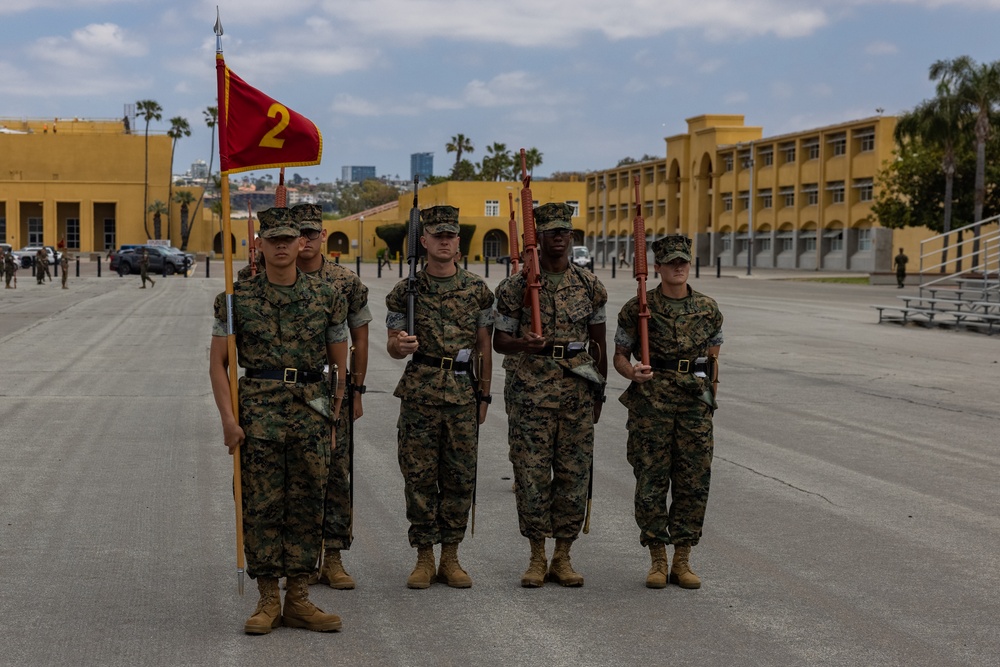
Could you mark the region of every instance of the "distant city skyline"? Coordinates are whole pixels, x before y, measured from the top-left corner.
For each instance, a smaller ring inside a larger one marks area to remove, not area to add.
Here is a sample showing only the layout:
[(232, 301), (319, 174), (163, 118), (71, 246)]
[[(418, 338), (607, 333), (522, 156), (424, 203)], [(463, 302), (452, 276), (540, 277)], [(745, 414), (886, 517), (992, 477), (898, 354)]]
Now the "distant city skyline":
[(162, 120), (150, 123), (151, 132), (166, 132), (173, 116), (186, 117), (193, 133), (177, 143), (174, 172), (201, 159), (219, 168), (202, 112), (216, 103), (214, 22), (220, 6), (225, 62), (248, 83), (316, 122), (324, 136), (323, 164), (296, 170), (312, 181), (335, 181), (343, 165), (378, 165), (378, 174), (405, 177), (413, 153), (436, 153), (435, 175), (447, 176), (456, 156), (444, 147), (459, 132), (473, 140), (474, 152), (463, 156), (477, 163), (495, 141), (512, 151), (536, 146), (545, 156), (535, 178), (558, 172), (612, 168), (621, 158), (664, 154), (664, 137), (686, 131), (685, 118), (706, 114), (740, 114), (767, 137), (867, 117), (879, 110), (895, 115), (935, 94), (926, 72), (933, 61), (967, 54), (981, 63), (998, 58), (993, 33), (1000, 17), (999, 0), (704, 0), (700, 2), (625, 0), (616, 4), (595, 0), (507, 1), (287, 0), (278, 6), (263, 0), (180, 0), (167, 4), (114, 0), (9, 0), (1, 5), (0, 118), (122, 118), (125, 106), (149, 98), (162, 106)]

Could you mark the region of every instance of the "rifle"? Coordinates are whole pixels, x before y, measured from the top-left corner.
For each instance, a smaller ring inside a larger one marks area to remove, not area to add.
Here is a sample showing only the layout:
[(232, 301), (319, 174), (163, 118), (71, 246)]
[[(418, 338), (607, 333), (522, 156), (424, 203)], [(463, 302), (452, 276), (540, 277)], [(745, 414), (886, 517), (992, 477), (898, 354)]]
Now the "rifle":
[(477, 355), (475, 363), (470, 367), (473, 371), (472, 377), (476, 408), (475, 413), (477, 453), (474, 468), (471, 514), (471, 532), (470, 536), (474, 538), (475, 530), (475, 526), (478, 472), (478, 447), (480, 427), (479, 420), (479, 415), (482, 402), (482, 388), (481, 384), (482, 376), (482, 355)]
[(650, 318), (646, 292), (646, 281), (648, 273), (646, 251), (646, 237), (644, 219), (641, 213), (640, 179), (637, 175), (634, 180), (635, 204), (635, 216), (633, 222), (633, 231), (635, 251), (634, 268), (635, 277), (638, 282), (637, 291), (637, 296), (639, 308), (638, 317), (638, 332), (640, 347), (640, 360), (642, 364), (648, 366), (650, 362), (648, 322)]
[(513, 199), (513, 194), (508, 192), (510, 210), (509, 227), (509, 239), (511, 272), (516, 274), (519, 270), (520, 256), (519, 250), (518, 227), (515, 215)]
[(537, 236), (533, 212), (533, 198), (530, 187), (530, 177), (527, 172), (525, 149), (521, 148), (520, 153), (523, 186), (521, 192), (522, 216), (524, 228), (524, 245), (525, 261), (528, 270), (527, 281), (526, 305), (531, 307), (531, 331), (540, 337), (542, 333), (540, 306), (540, 268), (537, 241)]
[(348, 370), (347, 379), (348, 421), (349, 436), (348, 453), (349, 477), (349, 502), (350, 506), (349, 539), (353, 538), (354, 481), (354, 422), (355, 416), (353, 403), (355, 394), (353, 373), (355, 364), (355, 346), (350, 346), (350, 362)]
[(248, 248), (248, 259), (250, 266), (251, 276), (256, 276), (257, 270), (257, 253), (254, 241), (254, 226), (252, 212), (252, 204), (248, 199)]
[(409, 269), (406, 292), (407, 296), (407, 335), (415, 335), (415, 314), (417, 291), (418, 244), (420, 221), (420, 212), (418, 206), (418, 176), (414, 176), (414, 185), (413, 204), (409, 216), (407, 235), (407, 250)]

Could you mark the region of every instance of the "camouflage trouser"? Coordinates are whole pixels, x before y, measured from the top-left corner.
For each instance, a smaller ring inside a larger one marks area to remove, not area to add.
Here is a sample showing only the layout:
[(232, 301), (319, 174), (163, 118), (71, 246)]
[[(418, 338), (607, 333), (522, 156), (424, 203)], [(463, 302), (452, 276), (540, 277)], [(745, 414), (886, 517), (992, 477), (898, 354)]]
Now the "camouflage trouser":
[(337, 425), (337, 445), (332, 455), (328, 472), (325, 501), (324, 530), (325, 548), (349, 550), (352, 541), (351, 530), (350, 465), (349, 436), (350, 438), (347, 404), (346, 395)]
[(476, 437), (477, 410), (475, 405), (426, 405), (403, 401), (398, 424), (398, 458), (405, 485), (407, 517), (411, 525), (408, 534), (409, 544), (413, 547), (428, 546), (438, 543), (461, 543), (465, 533), (475, 481), (478, 444)]
[(10, 287), (14, 273), (11, 271), (5, 271), (4, 275), (5, 279), (5, 283), (7, 287)]
[(145, 287), (146, 282), (148, 281), (155, 286), (155, 282), (150, 276), (149, 278), (148, 272), (146, 268), (141, 268), (140, 273), (140, 277), (142, 282), (142, 286)]
[(313, 572), (319, 555), (322, 536), (323, 503), (330, 446), (330, 435), (315, 434), (310, 438), (297, 431), (295, 436), (279, 441), (247, 437), (240, 449), (243, 508), (243, 523), (248, 575), (252, 578), (294, 576)]
[(569, 381), (581, 385), (581, 391), (557, 409), (538, 408), (520, 403), (512, 403), (508, 421), (510, 453), (515, 479), (515, 493), (521, 534), (531, 540), (548, 537), (576, 539), (585, 519), (587, 491), (594, 445), (593, 400), (585, 382)]
[[(654, 543), (695, 546), (700, 540), (708, 500), (713, 449), (713, 426), (710, 409), (701, 401), (691, 399), (677, 402), (673, 414), (658, 415), (654, 418), (637, 416), (631, 410), (627, 422), (628, 431), (627, 458), (633, 468), (636, 479), (634, 502), (636, 521), (640, 529), (640, 543), (644, 546)], [(667, 493), (672, 497), (668, 511)]]

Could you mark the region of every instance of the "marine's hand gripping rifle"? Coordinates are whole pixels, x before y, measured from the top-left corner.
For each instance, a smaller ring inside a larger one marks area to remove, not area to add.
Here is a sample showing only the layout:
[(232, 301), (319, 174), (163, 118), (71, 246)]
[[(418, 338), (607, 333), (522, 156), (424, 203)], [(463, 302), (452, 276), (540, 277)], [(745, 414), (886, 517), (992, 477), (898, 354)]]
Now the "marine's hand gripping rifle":
[(248, 200), (248, 235), (247, 239), (248, 247), (248, 260), (251, 272), (251, 276), (256, 276), (257, 270), (257, 251), (255, 243), (255, 236), (251, 202)]
[(643, 365), (650, 366), (648, 323), (650, 316), (646, 293), (647, 265), (646, 236), (644, 219), (641, 213), (640, 179), (637, 175), (634, 180), (635, 204), (635, 216), (633, 222), (634, 247), (635, 251), (634, 267), (635, 277), (638, 282), (637, 291), (637, 296), (639, 308), (638, 315), (638, 332), (640, 347), (640, 360)]
[(509, 227), (510, 264), (512, 273), (517, 273), (519, 270), (520, 261), (519, 240), (518, 227), (514, 209), (513, 194), (508, 192), (510, 210)]
[(410, 212), (407, 233), (407, 257), (409, 268), (406, 291), (407, 299), (407, 313), (406, 334), (415, 336), (415, 313), (417, 293), (417, 277), (420, 217), (420, 212), (418, 206), (418, 175), (414, 179), (413, 205)]
[(533, 198), (530, 186), (530, 177), (527, 172), (525, 149), (521, 148), (520, 152), (523, 186), (521, 192), (522, 218), (524, 229), (524, 245), (525, 261), (527, 268), (527, 289), (526, 299), (531, 311), (531, 331), (538, 336), (542, 335), (540, 308), (540, 268), (537, 241), (537, 235), (533, 212)]

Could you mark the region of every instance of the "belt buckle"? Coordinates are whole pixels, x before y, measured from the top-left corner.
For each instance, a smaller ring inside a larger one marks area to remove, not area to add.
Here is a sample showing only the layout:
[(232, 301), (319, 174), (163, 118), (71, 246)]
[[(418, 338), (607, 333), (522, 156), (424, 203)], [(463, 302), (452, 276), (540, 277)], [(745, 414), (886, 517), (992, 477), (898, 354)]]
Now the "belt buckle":
[(557, 359), (565, 359), (565, 345), (553, 345), (552, 358)]
[(682, 373), (686, 373), (690, 372), (690, 367), (691, 361), (687, 359), (682, 359), (677, 361), (677, 372)]
[(294, 368), (285, 368), (283, 372), (283, 382), (287, 384), (293, 384), (297, 383), (298, 379), (298, 369)]
[(440, 367), (443, 370), (450, 371), (453, 369), (454, 363), (454, 359), (450, 357), (442, 357)]

